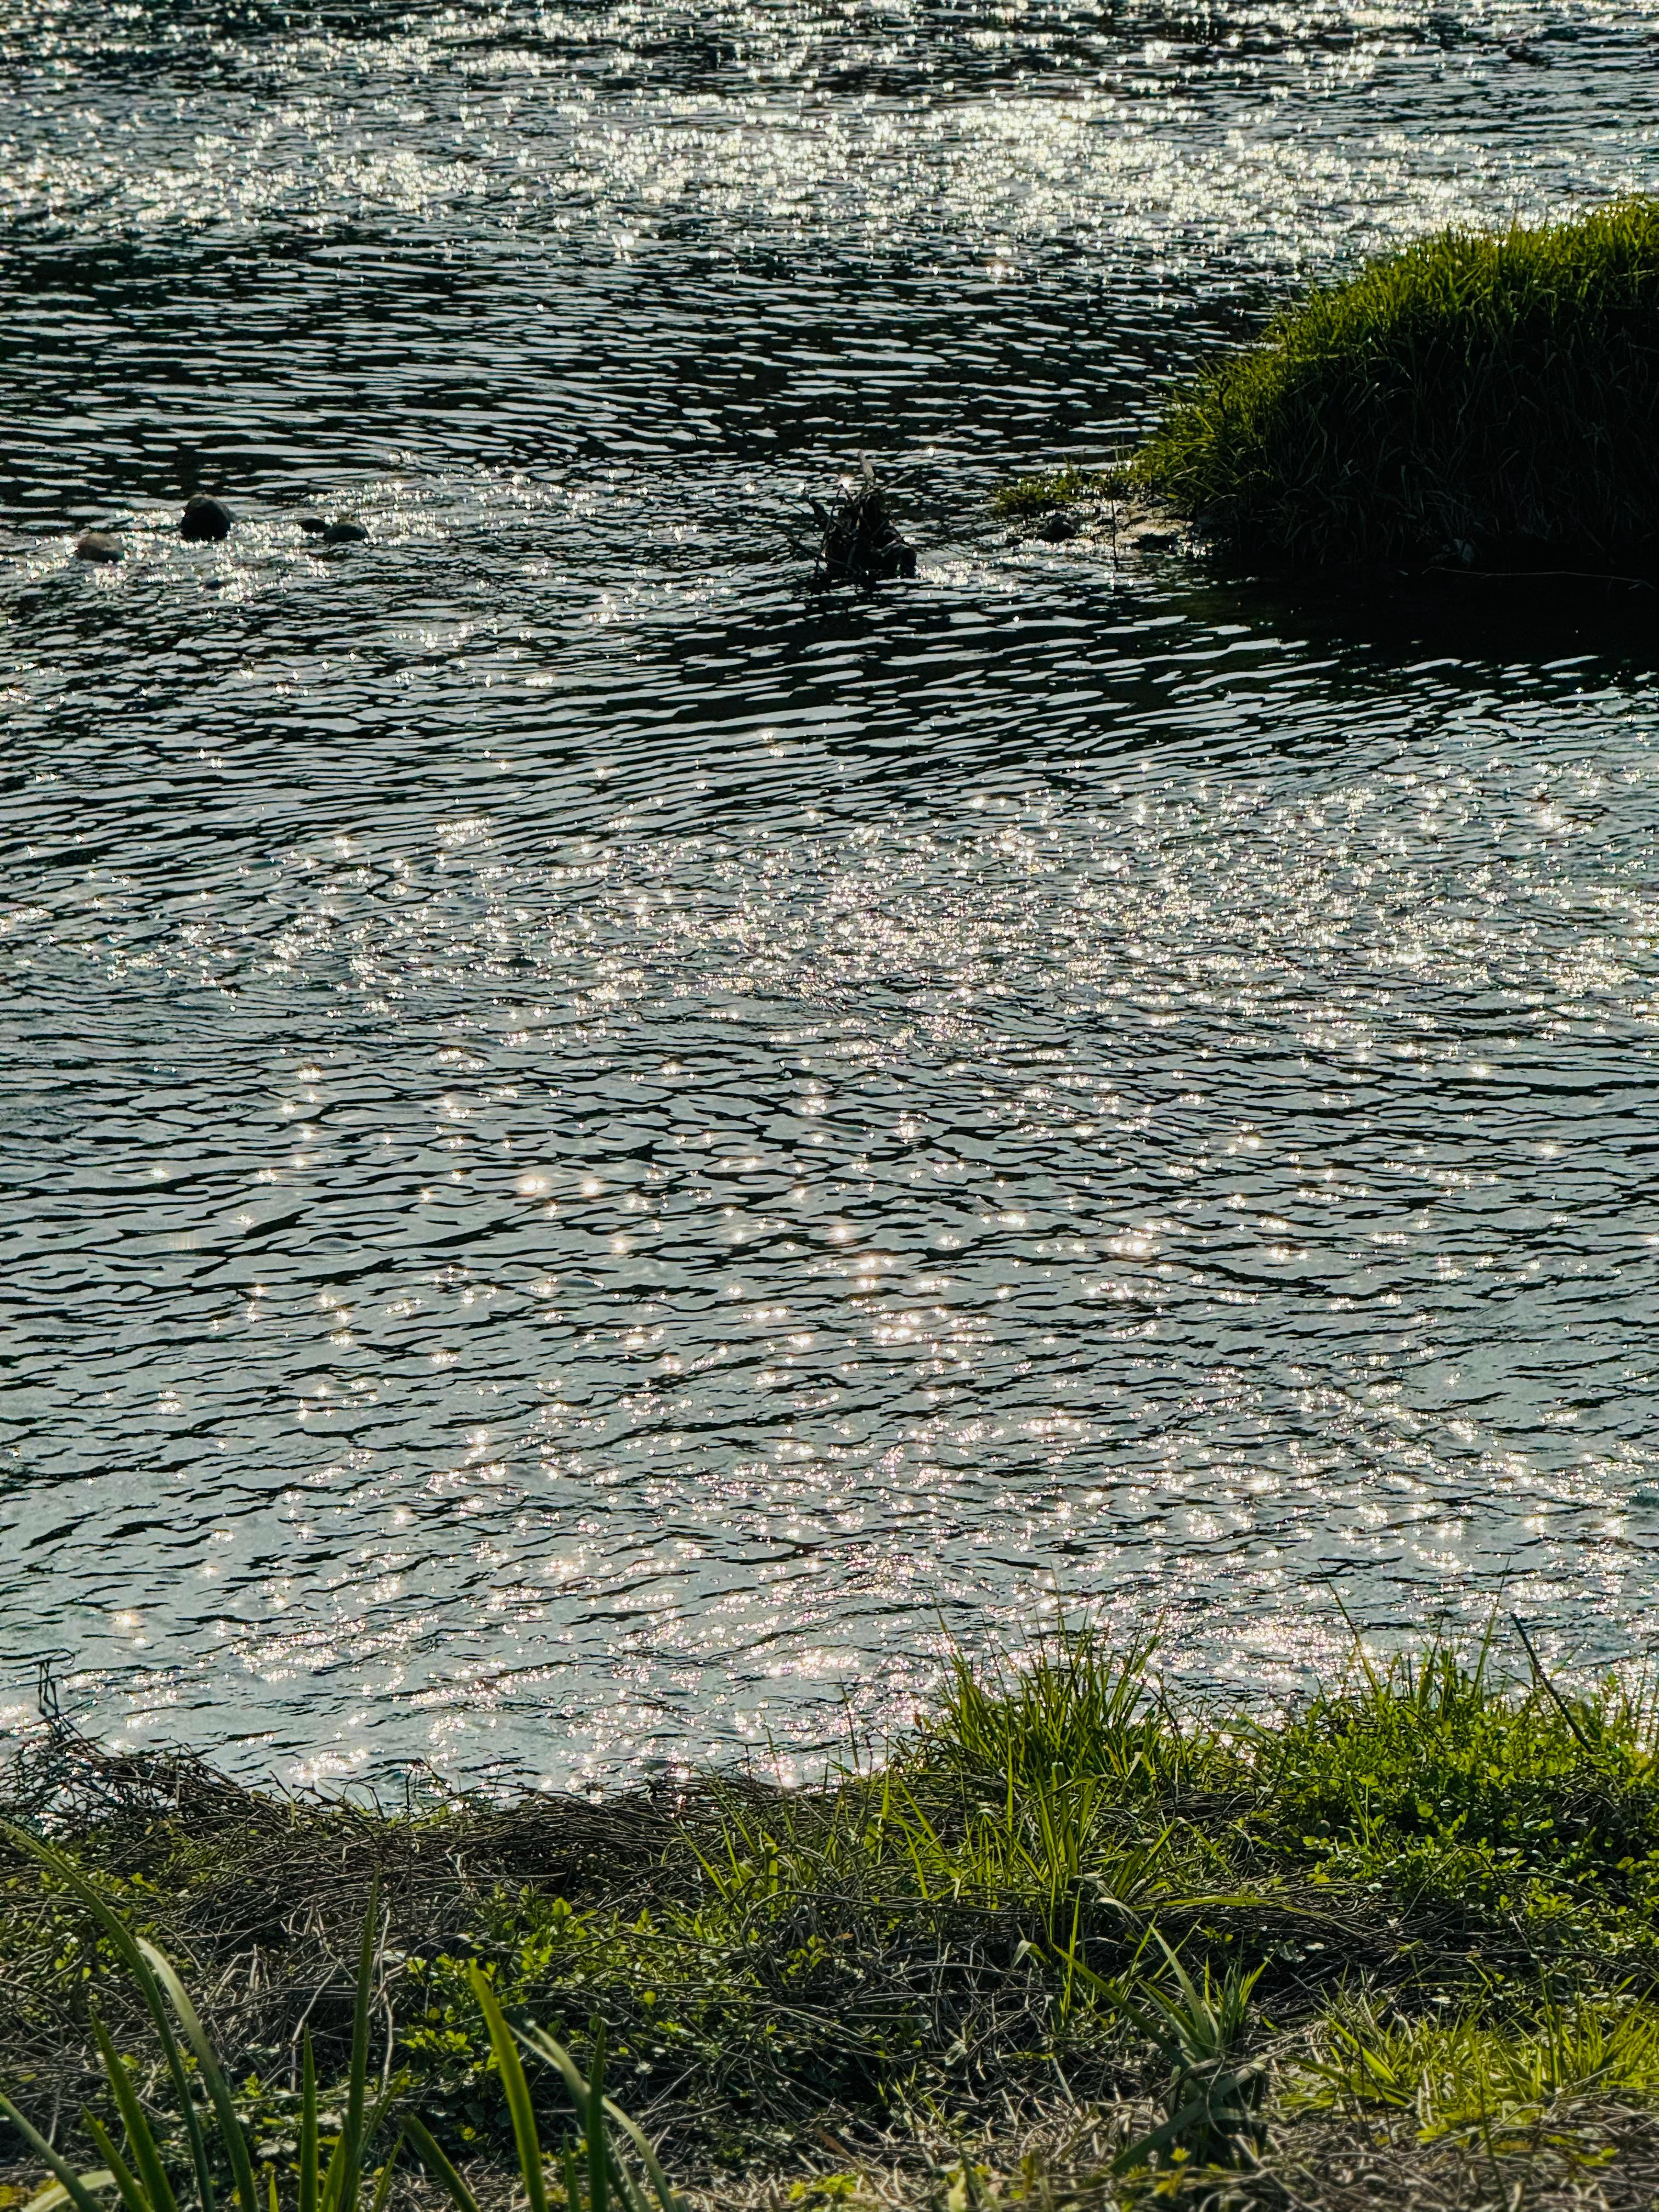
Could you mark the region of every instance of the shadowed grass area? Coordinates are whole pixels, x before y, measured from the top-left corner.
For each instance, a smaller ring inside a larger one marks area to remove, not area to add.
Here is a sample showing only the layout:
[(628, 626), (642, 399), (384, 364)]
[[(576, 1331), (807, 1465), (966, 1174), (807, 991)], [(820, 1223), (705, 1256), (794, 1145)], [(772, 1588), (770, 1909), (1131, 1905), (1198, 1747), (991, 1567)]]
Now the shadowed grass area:
[[(1357, 1660), (1345, 1680), (1272, 1723), (1175, 1701), (1147, 1644), (1114, 1648), (1087, 1632), (1049, 1638), (1003, 1668), (954, 1664), (935, 1703), (880, 1764), (792, 1792), (734, 1778), (611, 1801), (438, 1799), (396, 1814), (242, 1790), (191, 1760), (111, 1758), (60, 1727), (18, 1767), (6, 1810), (69, 1854), (70, 1874), (0, 1842), (0, 2087), (44, 2139), (55, 2113), (112, 2128), (107, 2053), (90, 2001), (124, 2051), (151, 2027), (89, 1893), (190, 1971), (252, 2155), (283, 2176), (306, 2129), (308, 2067), (331, 2109), (362, 2100), (363, 2018), (372, 2017), (386, 2124), (454, 2161), (483, 2203), (511, 2193), (528, 2111), (562, 2125), (571, 2094), (556, 2065), (529, 2070), (525, 2103), (503, 2097), (501, 2020), (594, 2063), (684, 2186), (729, 2203), (865, 2199), (970, 2212), (977, 2202), (1129, 2203), (1151, 2196), (1339, 2207), (1382, 2203), (1650, 2203), (1659, 2177), (1659, 1794), (1650, 1704), (1615, 1683), (1569, 1696), (1518, 1645), (1436, 1646), (1383, 1669)], [(185, 2205), (192, 2150), (176, 2071), (138, 2058), (131, 2080)]]
[(1133, 478), (1222, 543), (1245, 554), (1310, 565), (1453, 562), (1526, 568), (1659, 567), (1659, 202), (1645, 198), (1612, 205), (1569, 222), (1488, 236), (1451, 231), (1373, 262), (1348, 280), (1315, 289), (1278, 317), (1258, 343), (1212, 368), (1173, 409), (1131, 465)]

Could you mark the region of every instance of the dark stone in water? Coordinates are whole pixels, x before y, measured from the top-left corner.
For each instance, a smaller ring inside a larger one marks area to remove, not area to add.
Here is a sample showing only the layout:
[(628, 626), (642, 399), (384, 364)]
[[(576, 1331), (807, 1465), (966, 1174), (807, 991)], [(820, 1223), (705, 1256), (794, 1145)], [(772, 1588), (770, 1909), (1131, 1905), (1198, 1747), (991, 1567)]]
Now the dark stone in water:
[(817, 501), (811, 501), (813, 514), (823, 532), (817, 579), (826, 584), (851, 583), (865, 584), (915, 575), (917, 562), (916, 551), (898, 532), (886, 508), (884, 498), (867, 465), (863, 481), (843, 490), (833, 509), (826, 510)]
[(94, 531), (84, 533), (76, 542), (74, 550), (74, 557), (90, 562), (105, 563), (118, 562), (125, 557), (125, 547), (120, 538), (111, 532)]
[(368, 541), (369, 533), (364, 526), (352, 520), (343, 519), (328, 521), (313, 513), (299, 517), (299, 527), (309, 538), (320, 539), (325, 545), (336, 545)]
[(190, 542), (221, 541), (228, 536), (233, 519), (228, 510), (216, 498), (198, 493), (188, 501), (180, 524), (181, 535)]

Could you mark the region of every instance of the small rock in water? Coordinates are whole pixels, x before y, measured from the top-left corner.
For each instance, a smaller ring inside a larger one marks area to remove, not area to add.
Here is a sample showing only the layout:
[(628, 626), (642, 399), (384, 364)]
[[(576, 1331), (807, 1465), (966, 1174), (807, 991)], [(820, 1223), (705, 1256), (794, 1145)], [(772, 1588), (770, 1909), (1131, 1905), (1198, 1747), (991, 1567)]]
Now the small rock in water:
[(299, 527), (305, 535), (314, 539), (320, 539), (325, 545), (336, 545), (368, 541), (369, 533), (362, 525), (347, 519), (337, 519), (329, 522), (315, 514), (305, 514), (299, 518)]
[(866, 462), (863, 481), (845, 488), (833, 509), (826, 510), (817, 501), (811, 501), (812, 512), (823, 532), (817, 577), (825, 583), (866, 583), (915, 575), (917, 562), (916, 551), (898, 532), (887, 510), (883, 495)]
[(189, 542), (221, 541), (228, 536), (234, 518), (219, 501), (207, 495), (197, 494), (187, 501), (180, 524), (181, 535)]
[(115, 533), (100, 531), (93, 531), (85, 533), (77, 540), (73, 550), (75, 557), (86, 562), (105, 563), (118, 562), (125, 557), (125, 545)]

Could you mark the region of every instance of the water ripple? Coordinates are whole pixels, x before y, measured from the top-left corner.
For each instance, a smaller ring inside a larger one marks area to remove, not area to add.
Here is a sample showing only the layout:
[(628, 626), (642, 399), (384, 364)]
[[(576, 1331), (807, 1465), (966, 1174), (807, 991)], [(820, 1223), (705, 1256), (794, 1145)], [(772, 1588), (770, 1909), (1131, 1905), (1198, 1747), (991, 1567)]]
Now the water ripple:
[[(201, 1741), (256, 1770), (326, 1779), (425, 1755), (458, 1771), (595, 1777), (742, 1745), (784, 1761), (908, 1710), (951, 1633), (974, 1642), (1068, 1605), (1167, 1630), (1171, 1665), (1215, 1686), (1283, 1688), (1334, 1644), (1333, 1583), (1362, 1620), (1477, 1619), (1503, 1584), (1589, 1660), (1638, 1644), (1659, 1539), (1653, 1414), (1656, 680), (1649, 660), (1376, 634), (1200, 574), (1003, 542), (982, 495), (1024, 459), (1098, 453), (1149, 415), (1167, 378), (1261, 313), (1283, 277), (1457, 217), (1497, 221), (1654, 181), (1652, 8), (1143, 9), (765, 7), (92, 10), (13, 0), (1, 218), (21, 342), (1, 365), (0, 661), (9, 866), (0, 890), (0, 1718), (25, 1719), (33, 1659), (58, 1652), (94, 1725)], [(793, 518), (860, 448), (877, 455), (923, 549), (915, 588), (851, 604), (809, 599)], [(223, 548), (177, 539), (181, 484), (219, 485), (239, 516)], [(364, 516), (372, 542), (319, 560), (297, 525), (312, 503)], [(119, 523), (130, 558), (94, 572), (70, 558), (71, 531)]]

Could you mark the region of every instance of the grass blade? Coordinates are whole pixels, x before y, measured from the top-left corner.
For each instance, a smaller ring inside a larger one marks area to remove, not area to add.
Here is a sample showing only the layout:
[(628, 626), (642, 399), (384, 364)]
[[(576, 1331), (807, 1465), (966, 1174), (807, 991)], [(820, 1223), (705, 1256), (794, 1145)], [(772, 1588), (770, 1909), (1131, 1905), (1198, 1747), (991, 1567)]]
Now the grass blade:
[(592, 2024), (592, 2051), (588, 2082), (586, 2130), (590, 2212), (607, 2212), (609, 2164), (604, 2104), (605, 2024), (601, 2019)]
[(300, 2142), (299, 2212), (319, 2212), (319, 2150), (316, 2083), (313, 2051), (309, 2031), (305, 2033), (302, 2048), (302, 2102)]
[(682, 2212), (682, 2202), (672, 2189), (653, 2148), (643, 2131), (635, 2122), (608, 2098), (604, 2107), (609, 2117), (626, 2132), (638, 2151), (662, 2209), (662, 2212)]
[(468, 1969), (472, 1991), (486, 2022), (507, 2099), (530, 2212), (549, 2212), (539, 2141), (527, 2084), (513, 2033), (490, 1984), (476, 1963)]
[(477, 2200), (461, 2176), (419, 2117), (410, 2114), (404, 2122), (404, 2134), (428, 2173), (447, 2192), (459, 2212), (480, 2212)]
[(334, 2212), (356, 2212), (365, 2143), (364, 2120), (372, 1980), (379, 1909), (379, 1876), (373, 1881), (361, 1938), (346, 2112)]
[(175, 2198), (152, 2133), (133, 2088), (125, 2066), (115, 2048), (95, 2008), (89, 2007), (89, 2014), (107, 2079), (125, 2129), (128, 2144), (150, 2203), (160, 2212), (176, 2212)]
[(1581, 1748), (1588, 1753), (1592, 1749), (1583, 1730), (1541, 1665), (1527, 1631), (1518, 1616), (1511, 1613), (1510, 1617), (1520, 1637), (1530, 1663), (1535, 1681), (1547, 1692)]
[(139, 2181), (119, 2155), (108, 2135), (94, 2114), (83, 2112), (82, 2124), (111, 2173), (128, 2212), (155, 2212)]
[(331, 2212), (341, 2188), (345, 2152), (345, 2139), (343, 2134), (334, 2139), (328, 2165), (323, 2175), (319, 2195), (320, 2212)]
[[(590, 2089), (567, 2049), (543, 2029), (531, 2023), (515, 2023), (514, 2031), (528, 2049), (560, 2072), (571, 2095), (579, 2119), (586, 2130), (588, 2122)], [(663, 2212), (683, 2212), (682, 2201), (672, 2189), (656, 2153), (641, 2127), (609, 2097), (601, 2099), (604, 2115), (622, 2129), (637, 2149)], [(613, 2171), (624, 2184), (624, 2194), (633, 2194), (627, 2187), (627, 2179), (613, 2154)]]
[(371, 2203), (370, 2212), (383, 2212), (392, 2179), (398, 2159), (403, 2145), (404, 2134), (400, 2131), (380, 2171), (376, 2187)]
[(246, 2135), (235, 2113), (228, 2085), (193, 2004), (172, 1965), (155, 1947), (139, 1938), (138, 1948), (173, 2006), (204, 2081), (218, 2121), (220, 2136), (244, 2212), (259, 2212), (258, 2198)]
[(514, 2031), (527, 2046), (561, 2073), (569, 2091), (580, 2123), (586, 2129), (588, 2091), (587, 2085), (568, 2051), (545, 2031), (530, 2023), (522, 2023)]

